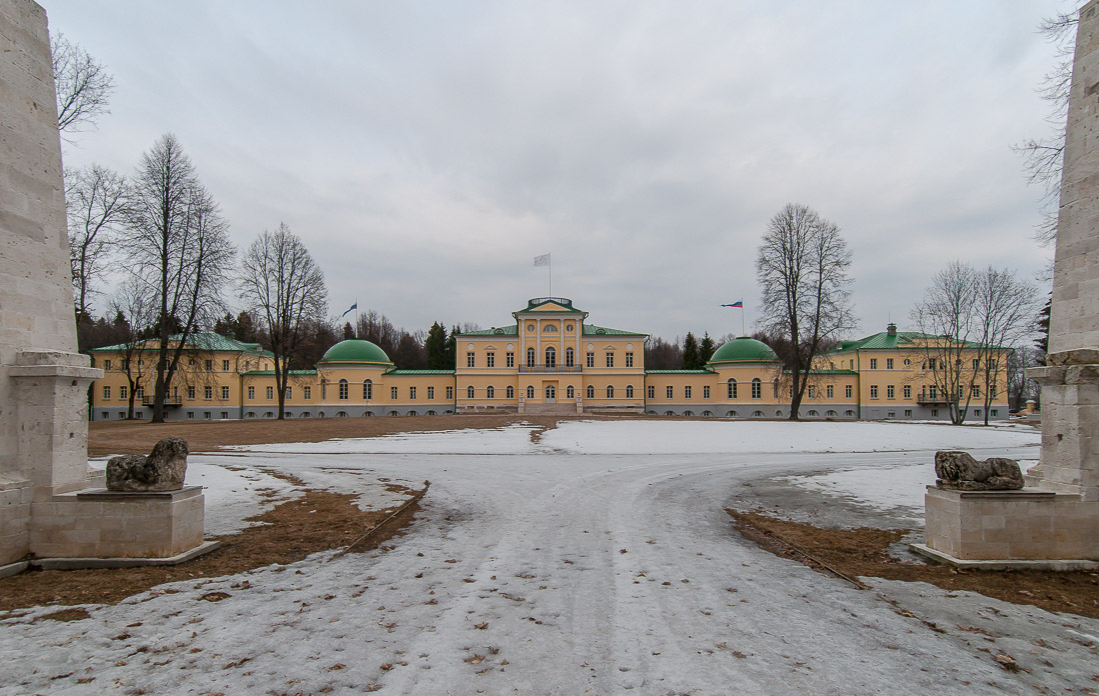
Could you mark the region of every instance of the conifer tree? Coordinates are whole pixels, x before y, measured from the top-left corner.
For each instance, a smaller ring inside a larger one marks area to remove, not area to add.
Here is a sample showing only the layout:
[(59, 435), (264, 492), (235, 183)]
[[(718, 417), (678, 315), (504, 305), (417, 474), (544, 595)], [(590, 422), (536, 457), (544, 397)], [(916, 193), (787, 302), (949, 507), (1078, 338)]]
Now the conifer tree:
[(704, 337), (700, 343), (699, 349), (700, 357), (700, 367), (704, 366), (712, 357), (716, 349), (715, 343), (712, 337), (706, 331)]
[(682, 364), (682, 369), (700, 369), (701, 365), (699, 346), (697, 340), (691, 332), (688, 333), (684, 341)]
[(427, 365), (428, 369), (452, 369), (453, 365), (447, 365), (447, 348), (448, 338), (446, 329), (440, 322), (434, 322), (430, 328), (424, 345), (427, 357)]

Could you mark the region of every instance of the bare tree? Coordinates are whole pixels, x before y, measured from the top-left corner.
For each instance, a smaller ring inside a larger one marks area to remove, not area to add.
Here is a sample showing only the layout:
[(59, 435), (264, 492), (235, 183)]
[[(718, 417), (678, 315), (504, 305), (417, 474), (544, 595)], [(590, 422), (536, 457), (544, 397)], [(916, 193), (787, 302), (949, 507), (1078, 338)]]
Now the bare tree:
[(1024, 156), (1029, 182), (1044, 187), (1043, 216), (1034, 236), (1042, 245), (1051, 246), (1056, 238), (1058, 210), (1066, 133), (1066, 122), (1074, 56), (1074, 41), (1078, 24), (1078, 13), (1060, 13), (1042, 21), (1038, 30), (1056, 47), (1057, 63), (1044, 77), (1039, 93), (1050, 105), (1050, 111), (1046, 118), (1052, 130), (1045, 138), (1025, 140), (1014, 149)]
[(979, 271), (956, 260), (935, 276), (923, 299), (913, 308), (911, 315), (918, 328), (925, 336), (922, 349), (925, 367), (931, 373), (934, 396), (949, 407), (953, 424), (962, 424), (974, 397), (983, 407), (984, 423), (988, 423), (990, 407), (1008, 373), (1011, 348), (1033, 332), (1033, 317), (1038, 307), (1038, 293), (1033, 284), (1019, 279), (1014, 271), (989, 268)]
[[(126, 247), (132, 270), (155, 294), (158, 337), (153, 422), (164, 421), (164, 403), (181, 356), (192, 333), (205, 324), (212, 324), (223, 308), (221, 292), (229, 276), (235, 252), (228, 238), (227, 225), (212, 198), (199, 182), (192, 164), (173, 134), (165, 134), (145, 153), (133, 184), (133, 211), (129, 219)], [(170, 329), (178, 323), (179, 333), (173, 338)]]
[(109, 257), (109, 250), (123, 226), (129, 211), (129, 187), (125, 177), (105, 167), (93, 164), (80, 170), (65, 170), (65, 196), (71, 269), (77, 315), (89, 315), (89, 301), (96, 292), (95, 285), (102, 277)]
[(971, 362), (966, 362), (967, 353), (971, 353), (970, 343), (978, 329), (974, 308), (978, 300), (978, 276), (971, 267), (960, 262), (952, 262), (947, 268), (935, 275), (923, 298), (912, 310), (910, 314), (919, 331), (925, 335), (920, 351), (923, 359), (922, 368), (930, 372), (929, 394), (921, 396), (932, 402), (939, 400), (948, 407), (952, 424), (962, 424), (967, 413), (972, 393), (964, 388), (974, 382), (978, 371)]
[(795, 420), (808, 385), (812, 363), (842, 332), (855, 328), (856, 322), (851, 308), (848, 271), (851, 263), (851, 253), (835, 224), (822, 218), (810, 207), (799, 204), (788, 204), (770, 220), (759, 250), (756, 263), (757, 280), (762, 289), (760, 326), (765, 332), (790, 338), (790, 354), (791, 405), (789, 419)]
[(51, 35), (52, 66), (56, 89), (58, 128), (62, 133), (79, 131), (83, 125), (91, 125), (100, 114), (109, 113), (108, 106), (110, 96), (114, 90), (114, 79), (99, 62), (78, 45), (70, 42), (59, 32)]
[(274, 356), (276, 387), (278, 394), (278, 419), (284, 418), (285, 395), (292, 361), (312, 321), (320, 321), (327, 309), (327, 292), (324, 276), (299, 238), (293, 234), (285, 223), (281, 223), (274, 233), (265, 231), (255, 240), (244, 255), (240, 283), (241, 299), (259, 316), (266, 330), (269, 347)]
[(978, 364), (984, 380), (983, 407), (984, 424), (988, 426), (991, 403), (996, 398), (1001, 376), (1005, 376), (1005, 389), (1010, 347), (1021, 343), (1033, 334), (1033, 317), (1040, 309), (1038, 289), (1033, 284), (1018, 278), (1015, 271), (990, 267), (976, 275), (976, 300), (973, 309), (978, 327)]
[(153, 352), (147, 348), (147, 343), (141, 336), (156, 318), (156, 297), (149, 287), (139, 277), (131, 276), (119, 288), (112, 299), (112, 310), (127, 319), (125, 326), (119, 328), (125, 330), (125, 335), (121, 337), (121, 368), (126, 374), (128, 385), (128, 405), (127, 418), (134, 419), (136, 401), (142, 394), (143, 385), (148, 376), (150, 367), (144, 362), (147, 356), (152, 363)]

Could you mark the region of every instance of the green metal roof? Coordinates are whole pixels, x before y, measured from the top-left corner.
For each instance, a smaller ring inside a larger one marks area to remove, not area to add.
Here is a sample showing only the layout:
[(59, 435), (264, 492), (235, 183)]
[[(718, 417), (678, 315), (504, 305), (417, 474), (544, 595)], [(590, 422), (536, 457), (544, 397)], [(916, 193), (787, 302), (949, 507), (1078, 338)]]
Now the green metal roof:
[(584, 313), (573, 307), (571, 299), (559, 297), (539, 297), (530, 299), (526, 308), (519, 310), (512, 314), (517, 314), (523, 312), (528, 312), (536, 310), (540, 307), (550, 304), (556, 304), (562, 308), (548, 311), (555, 312)]
[(583, 324), (583, 335), (587, 336), (594, 335), (626, 336), (645, 337), (649, 334), (615, 329), (588, 324)]
[(336, 344), (327, 350), (321, 359), (321, 363), (342, 363), (346, 364), (357, 363), (392, 365), (391, 361), (382, 349), (370, 341), (355, 338), (342, 341)]
[[(915, 340), (934, 340), (942, 337), (916, 332), (896, 332), (891, 335), (888, 331), (871, 335), (861, 339), (855, 340), (842, 341), (839, 347), (828, 353), (844, 353), (859, 350), (923, 350), (915, 345)], [(968, 341), (960, 341), (963, 348), (972, 349), (985, 347), (980, 343)], [(997, 345), (993, 348), (1006, 349)]]
[[(187, 348), (208, 351), (220, 351), (243, 352), (269, 357), (273, 357), (273, 353), (263, 350), (258, 343), (250, 343), (242, 342), (230, 337), (210, 332), (200, 332), (189, 335), (187, 341)], [(90, 352), (124, 351), (129, 347), (125, 344), (116, 344), (116, 345), (93, 349)], [(169, 336), (169, 342), (181, 340), (181, 334), (173, 334)], [(148, 340), (138, 342), (143, 349)]]
[(454, 375), (456, 370), (447, 370), (413, 369), (390, 369), (384, 374), (389, 375), (402, 375), (406, 376), (413, 375)]
[(709, 369), (697, 369), (695, 370), (683, 369), (677, 370), (646, 370), (644, 374), (688, 374), (693, 375), (714, 374), (714, 371)]
[[(816, 375), (858, 375), (858, 371), (843, 369), (814, 369), (809, 371), (809, 374)], [(784, 370), (784, 373), (790, 373), (790, 370)]]
[[(273, 376), (276, 374), (274, 370), (255, 370), (243, 373), (243, 376)], [(318, 371), (314, 370), (290, 370), (288, 375), (295, 376), (299, 376), (316, 375)]]
[(764, 362), (774, 362), (778, 360), (776, 353), (763, 342), (747, 337), (738, 337), (721, 345), (712, 356), (707, 365), (714, 365), (719, 363)]
[(512, 326), (500, 327), (493, 327), (489, 329), (475, 331), (456, 334), (456, 336), (478, 336), (497, 335), (518, 336), (518, 325), (510, 325)]

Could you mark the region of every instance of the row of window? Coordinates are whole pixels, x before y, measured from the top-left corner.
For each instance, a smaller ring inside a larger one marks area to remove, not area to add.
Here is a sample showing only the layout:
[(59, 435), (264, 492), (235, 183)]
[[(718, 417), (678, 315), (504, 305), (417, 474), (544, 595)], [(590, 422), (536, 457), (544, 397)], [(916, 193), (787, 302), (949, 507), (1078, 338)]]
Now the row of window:
[[(556, 348), (551, 346), (546, 348), (544, 354), (544, 367), (556, 367), (558, 358)], [(533, 348), (528, 348), (526, 352), (526, 366), (530, 368), (537, 367), (537, 351)], [(564, 366), (569, 367), (575, 367), (575, 353), (572, 347), (565, 349)], [(485, 355), (486, 368), (495, 368), (495, 352), (487, 351)], [(615, 365), (614, 353), (607, 351), (605, 355), (605, 366), (612, 369)], [(467, 351), (467, 368), (476, 368), (476, 353)], [(515, 352), (507, 352), (505, 356), (507, 368), (515, 368)], [(589, 368), (595, 368), (595, 352), (587, 352), (585, 365)], [(634, 367), (634, 352), (625, 352), (625, 367), (630, 368)]]
[[(940, 391), (937, 386), (932, 385), (920, 391), (920, 400), (934, 400), (938, 398)], [(971, 398), (977, 399), (981, 398), (981, 385), (970, 385), (970, 392)], [(870, 399), (879, 399), (879, 385), (870, 385)], [(895, 385), (886, 385), (886, 399), (895, 399)], [(909, 401), (912, 397), (912, 389), (910, 385), (903, 385), (903, 398)], [(957, 391), (957, 398), (960, 400), (965, 398), (965, 385), (959, 385)], [(989, 394), (991, 398), (996, 398), (998, 392), (995, 383), (989, 387)]]

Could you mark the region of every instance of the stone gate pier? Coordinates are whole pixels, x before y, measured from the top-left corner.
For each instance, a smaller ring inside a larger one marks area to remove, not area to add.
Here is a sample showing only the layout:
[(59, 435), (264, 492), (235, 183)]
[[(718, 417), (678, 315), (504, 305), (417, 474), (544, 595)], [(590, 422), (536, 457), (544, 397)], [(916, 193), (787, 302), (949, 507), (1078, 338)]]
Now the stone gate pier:
[[(79, 559), (175, 556), (202, 544), (203, 510), (201, 490), (178, 494), (191, 502), (174, 507), (133, 500), (122, 503), (95, 499), (94, 489), (103, 487), (102, 472), (91, 472), (87, 462), (87, 389), (92, 380), (102, 376), (77, 349), (74, 309), (68, 255), (60, 145), (46, 12), (32, 0), (0, 0), (0, 576), (23, 570), (28, 558)], [(156, 530), (168, 530), (169, 543), (164, 545)]]
[(1070, 95), (1055, 258), (1053, 295), (1047, 367), (1029, 369), (1026, 375), (1042, 385), (1042, 439), (1040, 464), (1029, 471), (1026, 487), (1019, 491), (961, 492), (930, 488), (926, 497), (927, 543), (916, 550), (952, 563), (1007, 567), (1097, 567), (1099, 559), (1099, 0), (1093, 0), (1081, 8)]

